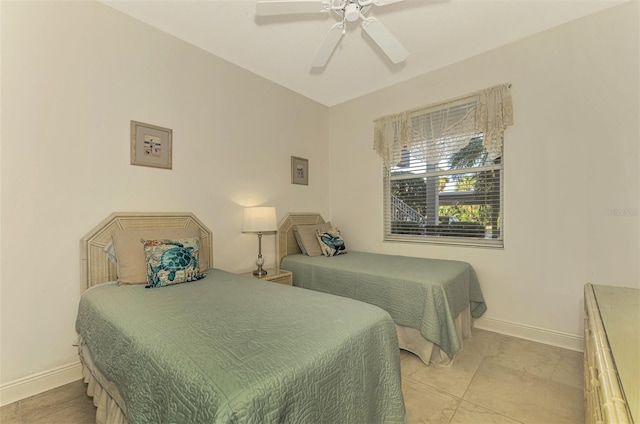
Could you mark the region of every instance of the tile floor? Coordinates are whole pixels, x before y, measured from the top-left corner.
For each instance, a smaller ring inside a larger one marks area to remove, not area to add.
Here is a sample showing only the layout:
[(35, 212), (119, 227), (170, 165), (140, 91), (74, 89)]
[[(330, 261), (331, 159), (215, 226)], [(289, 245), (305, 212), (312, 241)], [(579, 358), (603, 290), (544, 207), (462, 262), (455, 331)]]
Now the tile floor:
[[(584, 423), (582, 357), (581, 353), (485, 331), (474, 329), (472, 338), (465, 342), (465, 348), (458, 356), (454, 367), (445, 368), (423, 365), (416, 356), (402, 351), (401, 360), (404, 393), (409, 424), (435, 423), (462, 424), (509, 424), (524, 423), (539, 424)], [(78, 381), (0, 408), (0, 424), (88, 424), (95, 422), (95, 409), (83, 383)]]
[(582, 353), (481, 330), (474, 329), (472, 337), (465, 341), (465, 349), (459, 354), (453, 367), (445, 368), (423, 365), (416, 356), (403, 351), (401, 357), (403, 388), (409, 424), (436, 423), (467, 424), (511, 424), (520, 423), (541, 424), (584, 423), (583, 374), (583, 357)]

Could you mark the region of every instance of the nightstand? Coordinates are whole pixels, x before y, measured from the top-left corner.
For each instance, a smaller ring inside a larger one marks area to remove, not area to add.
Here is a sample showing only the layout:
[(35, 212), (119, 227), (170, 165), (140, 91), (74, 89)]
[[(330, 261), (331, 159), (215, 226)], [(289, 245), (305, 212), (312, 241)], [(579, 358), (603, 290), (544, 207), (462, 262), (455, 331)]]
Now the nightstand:
[[(286, 285), (293, 285), (292, 276), (292, 272), (290, 271), (279, 269), (266, 269), (267, 273), (268, 274), (258, 279)], [(246, 277), (258, 278), (257, 276), (253, 275), (253, 271), (239, 274)]]

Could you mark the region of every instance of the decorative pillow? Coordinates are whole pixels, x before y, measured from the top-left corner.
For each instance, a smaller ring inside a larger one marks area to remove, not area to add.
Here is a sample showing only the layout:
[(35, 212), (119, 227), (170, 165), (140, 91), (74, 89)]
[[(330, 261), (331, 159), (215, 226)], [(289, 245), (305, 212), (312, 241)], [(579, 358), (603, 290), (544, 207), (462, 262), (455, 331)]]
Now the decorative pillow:
[(338, 229), (332, 228), (328, 230), (316, 230), (317, 238), (320, 245), (322, 251), (325, 256), (334, 256), (342, 254), (347, 253), (346, 247), (344, 242)]
[[(200, 230), (194, 226), (187, 228), (169, 228), (134, 230), (115, 230), (112, 234), (113, 244), (117, 261), (117, 271), (118, 281), (120, 285), (133, 284), (147, 284), (147, 268), (145, 260), (145, 253), (140, 242), (141, 239), (148, 240), (152, 240), (194, 238), (200, 238)], [(205, 270), (209, 269), (208, 256), (204, 251), (198, 258), (200, 269)]]
[(328, 230), (332, 228), (331, 221), (323, 224), (297, 225), (294, 229), (294, 236), (297, 231), (296, 241), (297, 239), (301, 250), (305, 255), (312, 256), (322, 256), (323, 253), (320, 247), (316, 233), (316, 230)]
[(103, 249), (109, 260), (114, 266), (117, 266), (117, 260), (115, 252), (115, 250), (113, 242), (109, 242)]
[(199, 238), (188, 238), (173, 240), (141, 240), (144, 246), (145, 258), (147, 266), (148, 284), (144, 287), (152, 288), (193, 281), (205, 278), (205, 274), (200, 273), (197, 259), (199, 247)]

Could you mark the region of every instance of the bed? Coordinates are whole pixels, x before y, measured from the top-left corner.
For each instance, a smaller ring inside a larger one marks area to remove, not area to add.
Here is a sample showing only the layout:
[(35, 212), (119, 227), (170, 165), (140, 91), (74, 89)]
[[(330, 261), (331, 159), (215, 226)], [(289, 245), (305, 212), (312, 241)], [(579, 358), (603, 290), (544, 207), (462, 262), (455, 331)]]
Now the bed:
[[(79, 354), (89, 394), (97, 407), (97, 423), (361, 423), (406, 423), (401, 385), (398, 347), (393, 320), (384, 310), (364, 303), (323, 293), (247, 278), (212, 267), (212, 233), (192, 214), (118, 214), (110, 216), (81, 240), (82, 293), (76, 324), (79, 337)], [(117, 255), (117, 266), (107, 259), (113, 232), (155, 230), (169, 228), (188, 228), (200, 233), (199, 259), (209, 263), (206, 278), (155, 288), (145, 288), (145, 284), (121, 284), (117, 282), (122, 255)]]
[(307, 227), (326, 223), (318, 213), (292, 213), (284, 217), (278, 228), (278, 263), (281, 268), (292, 272), (294, 286), (346, 297), (376, 305), (390, 313), (395, 322), (400, 348), (418, 355), (425, 364), (452, 365), (456, 355), (463, 348), (463, 340), (471, 335), (472, 319), (481, 316), (487, 308), (473, 267), (466, 262), (417, 258), (350, 251), (336, 256), (309, 256), (302, 253), (300, 240), (296, 238), (296, 230)]

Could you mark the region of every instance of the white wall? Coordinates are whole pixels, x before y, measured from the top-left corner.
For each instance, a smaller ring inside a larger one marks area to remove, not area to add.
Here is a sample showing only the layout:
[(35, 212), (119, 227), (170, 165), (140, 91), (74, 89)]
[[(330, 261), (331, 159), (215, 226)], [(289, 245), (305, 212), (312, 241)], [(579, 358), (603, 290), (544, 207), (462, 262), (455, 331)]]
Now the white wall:
[[(347, 244), (351, 249), (469, 261), (477, 271), (488, 305), (485, 322), (515, 324), (524, 330), (528, 327), (579, 339), (582, 332), (582, 290), (585, 282), (640, 287), (640, 130), (639, 3), (634, 1), (582, 19), (338, 106), (331, 109), (331, 220), (343, 229)], [(373, 120), (378, 117), (460, 96), (498, 83), (512, 83), (515, 125), (506, 130), (504, 161), (505, 191), (504, 250), (382, 242), (382, 163), (372, 148)]]
[[(328, 145), (328, 109), (96, 2), (1, 2), (2, 67), (1, 248), (1, 385), (77, 361), (75, 320), (80, 293), (79, 239), (113, 211), (193, 211), (214, 233), (214, 266), (231, 271), (251, 270), (257, 254), (257, 237), (241, 233), (242, 206), (275, 205), (280, 219), (288, 211), (321, 211), (328, 215)], [(173, 171), (130, 165), (130, 119), (173, 128)], [(310, 186), (290, 185), (290, 155), (310, 158)], [(275, 236), (264, 236), (263, 245), (267, 266), (275, 265)]]

